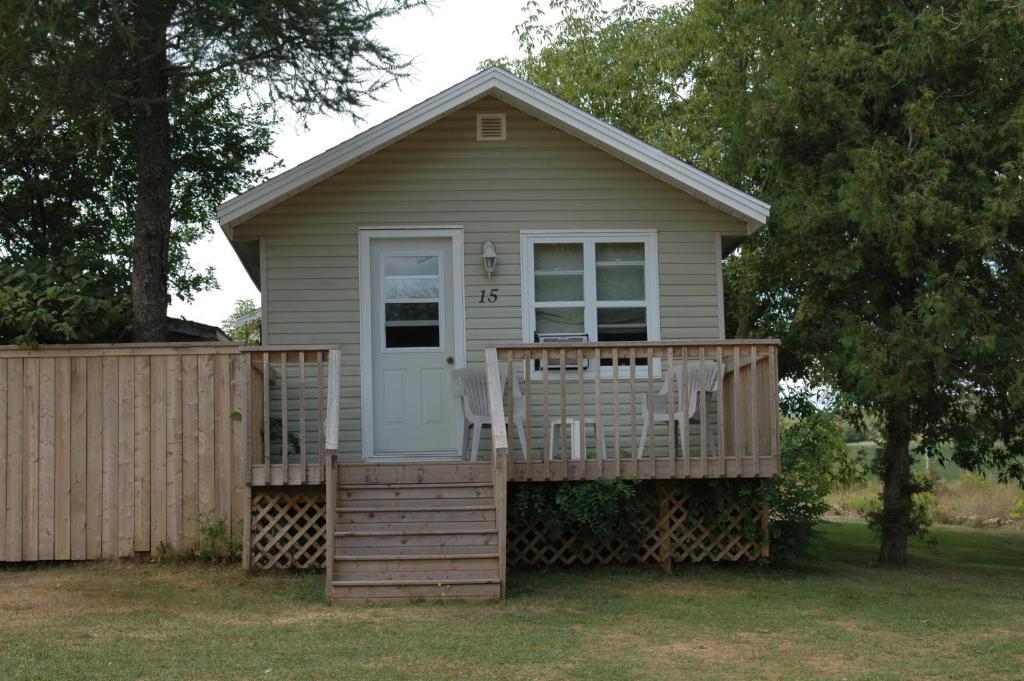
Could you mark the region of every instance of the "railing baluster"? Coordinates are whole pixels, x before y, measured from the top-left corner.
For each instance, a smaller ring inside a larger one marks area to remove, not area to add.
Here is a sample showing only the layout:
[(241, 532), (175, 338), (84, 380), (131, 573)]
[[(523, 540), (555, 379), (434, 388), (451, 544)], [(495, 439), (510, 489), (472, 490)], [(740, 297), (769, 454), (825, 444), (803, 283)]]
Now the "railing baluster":
[(719, 477), (725, 476), (724, 449), (724, 380), (725, 366), (723, 360), (723, 356), (722, 345), (716, 346), (716, 378), (717, 382), (716, 399), (716, 433), (717, 441), (715, 450), (718, 461)]
[(264, 429), (263, 434), (265, 474), (264, 483), (268, 485), (272, 484), (271, 479), (271, 442), (272, 436), (270, 403), (271, 399), (270, 376), (271, 369), (269, 352), (262, 352), (263, 361), (262, 365), (263, 369), (263, 413)]
[(620, 431), (619, 362), (619, 347), (613, 347), (612, 354), (613, 412), (613, 445), (614, 457), (616, 461), (616, 474), (621, 476)]
[(708, 463), (708, 450), (707, 446), (708, 434), (707, 425), (708, 411), (706, 398), (707, 394), (705, 382), (705, 349), (703, 345), (699, 349), (699, 361), (698, 404), (700, 423), (700, 443), (701, 457), (703, 461), (704, 471), (702, 475), (706, 475)]
[[(654, 471), (655, 447), (655, 424), (653, 419), (654, 399), (653, 381), (654, 373), (654, 365), (653, 348), (649, 345), (646, 349), (647, 375), (647, 400), (649, 415), (648, 414), (649, 423), (644, 424), (649, 428), (648, 435), (645, 445), (649, 450), (649, 454), (651, 459), (651, 466), (652, 476)], [(639, 460), (636, 467), (639, 474), (640, 465)]]
[(578, 472), (579, 479), (583, 479), (585, 476), (582, 471), (585, 471), (586, 465), (586, 436), (585, 413), (584, 368), (584, 357), (581, 348), (576, 348), (577, 380), (578, 410), (579, 413), (578, 430), (578, 443), (580, 450), (580, 462)]
[(771, 427), (771, 454), (774, 460), (775, 473), (780, 473), (779, 412), (779, 390), (778, 386), (779, 380), (778, 371), (777, 348), (771, 345), (768, 349), (769, 359), (769, 388), (771, 397), (768, 408), (770, 411), (768, 416)]
[(523, 363), (525, 371), (524, 376), (523, 404), (524, 412), (524, 428), (526, 440), (524, 444), (525, 453), (527, 464), (527, 478), (533, 481), (532, 441), (531, 418), (532, 407), (531, 396), (533, 366), (532, 353), (529, 351), (524, 351), (523, 356)]
[(757, 404), (758, 400), (757, 389), (757, 345), (752, 345), (750, 349), (750, 382), (751, 386), (750, 401), (750, 432), (751, 452), (754, 459), (753, 464), (755, 477), (758, 471), (759, 456), (757, 430)]
[(324, 404), (323, 400), (324, 396), (324, 372), (323, 353), (317, 350), (316, 357), (318, 382), (317, 397), (317, 450), (320, 462), (323, 462), (325, 446), (324, 441), (324, 420), (326, 415), (324, 411)]
[(600, 347), (594, 347), (594, 353), (595, 363), (594, 386), (595, 452), (595, 457), (597, 461), (597, 465), (598, 477), (603, 477), (603, 472), (604, 460), (606, 456), (603, 425), (603, 412), (601, 392), (601, 351)]
[(740, 423), (740, 418), (739, 399), (741, 386), (740, 349), (738, 345), (733, 347), (733, 388), (732, 392), (733, 438), (733, 457), (741, 468), (742, 466), (742, 450), (740, 436), (741, 432)]
[[(666, 359), (665, 383), (668, 388), (666, 398), (669, 431), (668, 436), (669, 462), (672, 472), (672, 477), (676, 477), (676, 470), (678, 454), (677, 425), (675, 418), (677, 411), (676, 391), (678, 390), (677, 379), (675, 375), (675, 355), (673, 346), (665, 347)], [(656, 464), (654, 475), (657, 475)]]
[(690, 438), (689, 418), (691, 385), (689, 350), (687, 346), (681, 346), (682, 366), (681, 376), (682, 380), (681, 393), (682, 404), (680, 408), (681, 419), (680, 420), (684, 468), (684, 477), (689, 478), (691, 474), (691, 460), (692, 456)]
[(563, 479), (568, 479), (568, 474), (569, 468), (565, 445), (566, 441), (566, 421), (567, 411), (566, 388), (566, 351), (563, 347), (559, 352), (560, 364), (560, 423), (559, 452), (563, 465)]
[(288, 416), (288, 356), (286, 350), (279, 353), (280, 364), (281, 384), (281, 436), (282, 458), (282, 475), (286, 485), (289, 481), (290, 464), (289, 457), (289, 442), (288, 433), (289, 429)]
[(303, 481), (308, 483), (306, 451), (306, 428), (305, 405), (306, 395), (305, 372), (305, 352), (300, 350), (298, 354), (299, 370), (299, 426), (300, 448), (300, 462)]
[(631, 413), (631, 457), (635, 462), (638, 458), (637, 421), (638, 412), (636, 382), (636, 346), (630, 346), (630, 367), (629, 382)]
[(545, 347), (541, 352), (541, 360), (543, 404), (542, 441), (542, 449), (545, 466), (545, 479), (549, 480), (551, 476), (551, 460), (554, 455), (553, 448), (554, 444), (551, 437), (550, 403), (549, 372), (549, 351)]
[(514, 383), (517, 379), (513, 363), (514, 351), (507, 351), (507, 377), (505, 414), (504, 415), (506, 422), (506, 431), (508, 439), (509, 458), (514, 458), (512, 454), (515, 450), (515, 437), (518, 436), (518, 432), (514, 425), (515, 410), (514, 391)]

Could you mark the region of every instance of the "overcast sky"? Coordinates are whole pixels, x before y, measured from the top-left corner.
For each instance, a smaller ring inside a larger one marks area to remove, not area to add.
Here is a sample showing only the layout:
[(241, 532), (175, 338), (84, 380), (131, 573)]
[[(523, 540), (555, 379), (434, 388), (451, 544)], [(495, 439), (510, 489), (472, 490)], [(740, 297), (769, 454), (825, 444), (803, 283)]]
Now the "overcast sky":
[[(516, 55), (518, 48), (513, 29), (521, 20), (521, 0), (438, 0), (432, 9), (419, 8), (382, 23), (377, 35), (385, 44), (414, 60), (413, 75), (380, 95), (380, 99), (360, 112), (364, 120), (358, 124), (342, 117), (322, 116), (307, 120), (308, 129), (304, 129), (293, 120), (287, 121), (278, 132), (272, 152), (289, 168), (408, 108), (474, 73), (484, 59)], [(219, 326), (230, 314), (237, 298), (253, 298), (259, 305), (259, 293), (241, 266), (223, 233), (217, 226), (214, 235), (191, 248), (191, 258), (198, 268), (214, 266), (220, 289), (198, 294), (191, 304), (175, 300), (170, 307), (169, 314)]]
[[(358, 124), (341, 117), (320, 116), (307, 121), (308, 130), (298, 126), (294, 120), (286, 122), (278, 132), (272, 152), (289, 168), (402, 111), (473, 74), (485, 59), (518, 55), (518, 45), (513, 30), (521, 21), (523, 0), (433, 0), (434, 7), (409, 11), (382, 24), (377, 35), (383, 43), (414, 60), (413, 75), (380, 95), (380, 99), (360, 112), (364, 120)], [(214, 235), (191, 248), (192, 262), (199, 268), (214, 266), (220, 289), (198, 294), (192, 303), (172, 302), (168, 314), (219, 326), (230, 314), (237, 299), (250, 298), (259, 303), (259, 293), (241, 266), (220, 228), (215, 226)], [(608, 0), (608, 6), (619, 4), (616, 0)]]

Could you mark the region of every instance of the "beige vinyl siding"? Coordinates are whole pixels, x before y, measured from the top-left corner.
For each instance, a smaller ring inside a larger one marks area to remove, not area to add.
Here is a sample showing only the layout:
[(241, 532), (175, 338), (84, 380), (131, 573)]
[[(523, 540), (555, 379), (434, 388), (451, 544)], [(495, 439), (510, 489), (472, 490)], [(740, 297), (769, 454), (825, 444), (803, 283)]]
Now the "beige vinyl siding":
[[(344, 461), (360, 460), (358, 229), (363, 226), (463, 226), (468, 363), (478, 363), (487, 344), (521, 341), (520, 231), (524, 230), (657, 229), (662, 338), (669, 339), (711, 339), (719, 337), (715, 244), (719, 234), (745, 234), (744, 223), (537, 119), (493, 99), (485, 99), (456, 112), (234, 228), (236, 239), (264, 238), (266, 246), (264, 311), (268, 344), (340, 343), (344, 346), (341, 450)], [(505, 112), (509, 135), (506, 142), (479, 142), (475, 140), (477, 112)], [(498, 254), (497, 270), (490, 280), (483, 271), (480, 254), (483, 241), (493, 240)], [(498, 288), (498, 302), (479, 304), (480, 289)]]

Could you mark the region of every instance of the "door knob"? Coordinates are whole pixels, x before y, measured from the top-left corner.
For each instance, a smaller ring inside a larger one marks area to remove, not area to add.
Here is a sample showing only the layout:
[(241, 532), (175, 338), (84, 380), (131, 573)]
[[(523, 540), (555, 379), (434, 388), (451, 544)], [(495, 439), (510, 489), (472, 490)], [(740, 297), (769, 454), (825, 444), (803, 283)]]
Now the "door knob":
[(454, 357), (450, 356), (449, 355), (446, 359), (446, 363), (450, 365), (454, 364)]

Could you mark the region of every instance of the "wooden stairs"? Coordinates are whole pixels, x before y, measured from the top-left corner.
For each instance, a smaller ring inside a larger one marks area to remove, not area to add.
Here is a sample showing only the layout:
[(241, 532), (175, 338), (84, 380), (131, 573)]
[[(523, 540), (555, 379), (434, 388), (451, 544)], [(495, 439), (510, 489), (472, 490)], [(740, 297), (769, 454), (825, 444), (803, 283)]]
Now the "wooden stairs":
[[(332, 556), (328, 572), (328, 597), (332, 603), (448, 598), (469, 599), (499, 599), (503, 593), (501, 555), (504, 532), (499, 533), (498, 518), (504, 518), (504, 508), (497, 508), (491, 463), (341, 465), (337, 467)], [(504, 494), (499, 494), (500, 504), (505, 504)]]

